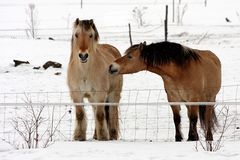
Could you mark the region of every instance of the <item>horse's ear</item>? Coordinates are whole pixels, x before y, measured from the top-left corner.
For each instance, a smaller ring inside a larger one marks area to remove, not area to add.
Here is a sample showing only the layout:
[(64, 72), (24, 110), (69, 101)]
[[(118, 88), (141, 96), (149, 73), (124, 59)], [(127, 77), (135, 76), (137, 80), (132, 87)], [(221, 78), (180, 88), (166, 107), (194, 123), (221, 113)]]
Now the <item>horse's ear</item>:
[(93, 19), (90, 19), (89, 22), (92, 27), (94, 23)]
[(79, 18), (77, 18), (74, 23), (75, 28), (77, 25), (79, 25), (80, 21)]
[(144, 42), (139, 44), (139, 48), (141, 52), (142, 51), (144, 46), (146, 46), (146, 41), (144, 41)]

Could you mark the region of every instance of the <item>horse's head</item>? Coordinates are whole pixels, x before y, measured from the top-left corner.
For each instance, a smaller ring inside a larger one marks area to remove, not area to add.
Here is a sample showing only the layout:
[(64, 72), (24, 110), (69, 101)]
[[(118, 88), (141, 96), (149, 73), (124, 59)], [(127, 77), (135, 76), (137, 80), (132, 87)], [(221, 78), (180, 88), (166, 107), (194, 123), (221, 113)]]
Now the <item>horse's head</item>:
[(79, 20), (78, 17), (74, 23), (74, 25), (72, 39), (72, 54), (77, 54), (80, 59), (80, 60), (82, 63), (86, 63), (88, 60), (90, 52), (94, 51), (98, 42), (99, 38), (99, 35), (96, 27), (92, 19), (90, 20)]
[(109, 67), (109, 73), (113, 75), (120, 74), (124, 74), (135, 73), (139, 71), (141, 71), (147, 68), (146, 64), (144, 62), (141, 58), (141, 56), (140, 58), (141, 52), (146, 45), (146, 42), (142, 43), (139, 44), (135, 45), (134, 45), (130, 47), (125, 51), (125, 55), (122, 57), (114, 61)]

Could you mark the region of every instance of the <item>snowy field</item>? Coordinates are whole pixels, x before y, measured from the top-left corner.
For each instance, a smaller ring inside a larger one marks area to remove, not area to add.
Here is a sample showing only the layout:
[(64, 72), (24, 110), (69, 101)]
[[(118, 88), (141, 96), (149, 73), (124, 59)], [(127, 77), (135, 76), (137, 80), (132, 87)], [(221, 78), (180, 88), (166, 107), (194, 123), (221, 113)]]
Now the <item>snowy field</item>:
[(46, 149), (24, 150), (12, 150), (9, 146), (5, 146), (5, 148), (0, 148), (1, 153), (0, 155), (2, 160), (24, 159), (25, 160), (53, 160), (57, 159), (62, 160), (68, 159), (73, 160), (81, 159), (88, 160), (113, 160), (111, 159), (120, 160), (180, 160), (178, 159), (185, 160), (197, 159), (202, 160), (202, 159), (211, 160), (236, 160), (240, 158), (239, 149), (240, 146), (239, 143), (226, 143), (222, 149), (218, 152), (204, 152), (202, 151), (196, 152), (194, 142), (184, 142), (180, 143), (166, 142), (162, 143), (148, 142), (121, 142), (118, 141), (114, 142), (60, 142), (53, 145)]
[[(81, 10), (79, 6), (71, 5), (79, 3), (73, 0), (69, 1), (63, 0), (57, 1), (37, 0), (19, 1), (15, 0), (11, 2), (0, 0), (0, 44), (1, 48), (0, 59), (0, 103), (23, 103), (26, 95), (34, 102), (71, 103), (66, 82), (66, 74), (70, 51), (71, 24), (76, 17), (85, 18), (93, 18), (99, 30), (100, 42), (114, 44), (123, 54), (129, 44), (127, 24), (131, 21), (133, 42), (138, 43), (145, 40), (150, 43), (164, 40), (163, 26), (164, 10), (165, 3), (171, 5), (172, 1), (166, 0), (160, 1), (156, 0), (148, 1), (144, 0), (138, 1), (117, 0), (113, 1), (108, 0), (103, 3), (96, 0), (89, 0)], [(239, 105), (230, 105), (230, 120), (235, 119), (224, 136), (223, 145), (219, 151), (212, 153), (203, 151), (199, 145), (196, 152), (196, 142), (186, 142), (188, 130), (188, 121), (185, 107), (182, 107), (182, 126), (184, 137), (184, 142), (178, 143), (174, 142), (174, 127), (170, 107), (165, 105), (147, 106), (120, 106), (121, 116), (121, 135), (119, 141), (105, 142), (92, 141), (92, 135), (94, 122), (92, 118), (92, 112), (90, 106), (87, 111), (89, 121), (88, 134), (88, 142), (71, 142), (74, 125), (74, 106), (56, 106), (56, 117), (57, 121), (63, 114), (67, 113), (59, 127), (59, 132), (56, 138), (57, 142), (44, 149), (23, 149), (17, 150), (6, 142), (13, 142), (21, 148), (21, 139), (14, 131), (11, 125), (12, 118), (24, 115), (24, 110), (19, 106), (2, 106), (0, 108), (0, 160), (23, 160), (67, 159), (71, 160), (80, 159), (87, 159), (91, 160), (100, 159), (122, 159), (126, 160), (138, 159), (143, 160), (166, 159), (181, 159), (188, 160), (192, 159), (235, 160), (240, 159), (240, 112)], [(206, 8), (203, 1), (197, 0), (194, 4), (189, 0), (182, 0), (183, 5), (189, 4), (183, 19), (183, 26), (178, 26), (170, 21), (169, 32), (169, 40), (181, 43), (194, 48), (211, 50), (219, 57), (222, 63), (222, 87), (217, 97), (218, 102), (240, 102), (240, 94), (240, 3), (236, 0), (209, 0)], [(139, 73), (124, 76), (124, 82), (121, 103), (155, 103), (167, 102), (161, 78), (154, 74), (144, 71)], [(30, 2), (35, 2), (38, 8), (39, 28), (55, 28), (55, 30), (39, 31), (40, 40), (35, 40), (25, 37), (24, 32), (11, 30), (26, 28), (25, 17), (25, 7)], [(133, 18), (132, 9), (136, 7), (148, 6), (145, 16), (146, 25), (139, 28)], [(33, 71), (33, 67), (41, 66), (48, 60), (52, 60), (62, 63), (62, 69), (50, 68), (46, 70), (42, 68)], [(14, 67), (13, 59), (25, 60), (31, 63)], [(46, 118), (53, 106), (49, 106), (45, 112)], [(65, 28), (64, 33), (60, 33), (56, 28)], [(220, 136), (220, 129), (215, 135), (215, 141)], [(48, 36), (53, 37), (57, 41), (48, 41)], [(66, 21), (66, 17), (70, 14), (70, 25)], [(219, 112), (223, 106), (219, 106), (215, 109)], [(225, 17), (230, 18), (231, 22), (226, 22)], [(59, 71), (61, 75), (54, 75)], [(14, 35), (9, 38), (5, 35)], [(220, 116), (220, 126), (222, 121)], [(14, 14), (11, 13), (14, 8)], [(52, 12), (53, 6), (55, 10)]]

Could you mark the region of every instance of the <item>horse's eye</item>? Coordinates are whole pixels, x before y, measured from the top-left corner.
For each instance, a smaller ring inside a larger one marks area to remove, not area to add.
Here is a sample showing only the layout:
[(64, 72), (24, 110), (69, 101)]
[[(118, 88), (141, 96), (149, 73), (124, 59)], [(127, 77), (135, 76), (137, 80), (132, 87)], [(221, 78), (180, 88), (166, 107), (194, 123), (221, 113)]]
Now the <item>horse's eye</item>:
[(78, 34), (76, 33), (75, 32), (75, 37), (78, 38)]
[(128, 54), (127, 57), (130, 59), (132, 59), (132, 55)]
[(94, 36), (92, 34), (88, 37), (92, 38)]

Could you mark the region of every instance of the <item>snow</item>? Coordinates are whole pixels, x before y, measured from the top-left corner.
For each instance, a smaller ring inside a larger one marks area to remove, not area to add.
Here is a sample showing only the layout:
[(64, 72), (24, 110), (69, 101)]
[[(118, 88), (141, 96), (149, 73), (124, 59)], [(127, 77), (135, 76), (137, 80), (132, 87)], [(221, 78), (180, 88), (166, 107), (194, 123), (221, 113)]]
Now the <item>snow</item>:
[[(154, 119), (145, 123), (136, 133), (124, 130), (119, 141), (98, 142), (91, 139), (92, 129), (88, 135), (88, 142), (74, 142), (70, 141), (72, 134), (71, 129), (66, 142), (62, 139), (47, 148), (17, 150), (6, 141), (8, 137), (0, 138), (0, 160), (23, 160), (67, 159), (71, 160), (80, 159), (88, 159), (92, 160), (99, 159), (121, 159), (128, 160), (137, 159), (141, 160), (168, 159), (182, 159), (186, 160), (199, 159), (222, 160), (226, 159), (233, 160), (240, 159), (240, 130), (235, 128), (240, 126), (238, 106), (230, 106), (231, 112), (236, 119), (235, 124), (230, 127), (222, 146), (216, 153), (203, 151), (199, 144), (196, 152), (196, 142), (186, 142), (186, 138), (180, 143), (173, 142), (174, 130), (161, 130), (157, 131), (149, 129), (148, 134), (144, 133), (147, 126), (153, 127), (173, 128), (171, 113), (168, 106), (157, 106), (148, 111), (149, 117)], [(25, 10), (28, 3), (33, 2), (37, 4), (40, 21), (39, 28), (57, 28), (72, 27), (65, 21), (69, 14), (71, 24), (77, 16), (86, 19), (93, 18), (99, 30), (102, 43), (109, 43), (114, 45), (123, 53), (129, 45), (127, 34), (127, 24), (131, 21), (134, 44), (145, 40), (149, 43), (163, 40), (163, 24), (165, 4), (172, 4), (171, 0), (157, 1), (159, 0), (146, 1), (108, 0), (103, 3), (96, 0), (90, 0), (84, 4), (84, 8), (80, 10), (80, 5), (71, 5), (71, 3), (79, 4), (79, 1), (53, 0), (12, 0), (11, 2), (0, 0), (0, 29), (26, 28)], [(45, 96), (44, 92), (48, 92), (48, 102), (57, 102), (61, 101), (70, 102), (66, 80), (67, 65), (70, 54), (70, 41), (58, 41), (23, 39), (0, 38), (1, 51), (0, 56), (0, 103), (7, 102), (22, 102), (21, 95), (12, 96), (10, 94), (28, 92), (40, 92), (38, 100)], [(182, 4), (189, 4), (183, 19), (183, 26), (172, 25), (170, 17), (169, 40), (178, 42), (193, 48), (212, 50), (222, 61), (222, 88), (217, 97), (217, 101), (239, 101), (240, 69), (239, 65), (240, 61), (239, 53), (240, 49), (240, 17), (236, 14), (240, 12), (240, 3), (236, 0), (214, 0), (208, 1), (208, 6), (204, 8), (203, 1), (197, 1), (193, 3), (189, 0), (182, 0)], [(121, 102), (167, 102), (161, 78), (154, 74), (144, 71), (130, 75), (125, 75)], [(143, 121), (132, 122), (127, 119), (131, 118), (145, 116), (147, 108), (141, 106), (135, 110), (130, 106), (122, 106), (121, 111), (121, 129), (135, 127)], [(132, 8), (147, 6), (145, 18), (147, 26), (138, 28), (132, 16)], [(46, 70), (32, 70), (36, 66), (42, 66), (47, 60), (53, 60), (62, 63), (63, 67), (59, 69), (50, 68)], [(9, 111), (8, 117), (6, 117), (4, 108), (0, 108), (0, 130), (11, 131), (8, 123), (3, 126), (2, 119), (17, 115), (16, 111)], [(182, 126), (185, 137), (188, 131), (188, 122), (185, 108), (183, 108), (183, 117)], [(28, 60), (30, 65), (13, 66), (13, 59)], [(225, 21), (226, 16), (230, 19), (231, 23)], [(89, 126), (94, 122), (90, 117)], [(53, 74), (57, 72), (62, 72), (59, 76)], [(170, 5), (169, 18), (172, 14)], [(155, 120), (156, 117), (163, 117), (159, 120)], [(92, 115), (90, 109), (88, 115)], [(6, 33), (1, 31), (0, 35)], [(73, 115), (68, 116), (70, 120)], [(70, 34), (70, 29), (66, 32)]]
[(5, 142), (1, 140), (0, 141), (0, 153), (3, 152), (9, 151), (15, 149), (9, 144), (8, 144)]
[(91, 142), (59, 142), (45, 149), (35, 149), (27, 150), (29, 149), (21, 150), (15, 150), (0, 152), (0, 156), (2, 160), (12, 160), (16, 159), (33, 160), (40, 160), (55, 159), (62, 160), (69, 159), (74, 160), (78, 159), (85, 160), (113, 160), (111, 159), (120, 160), (159, 160), (157, 159), (166, 160), (184, 160), (197, 159), (220, 160), (236, 160), (240, 158), (239, 148), (240, 144), (238, 143), (228, 143), (219, 151), (215, 152), (211, 152), (201, 151), (201, 150), (197, 152), (195, 148), (196, 145), (195, 142), (184, 142), (180, 143), (166, 142), (161, 143), (149, 142), (123, 142), (119, 141), (107, 142), (98, 142), (95, 141)]

